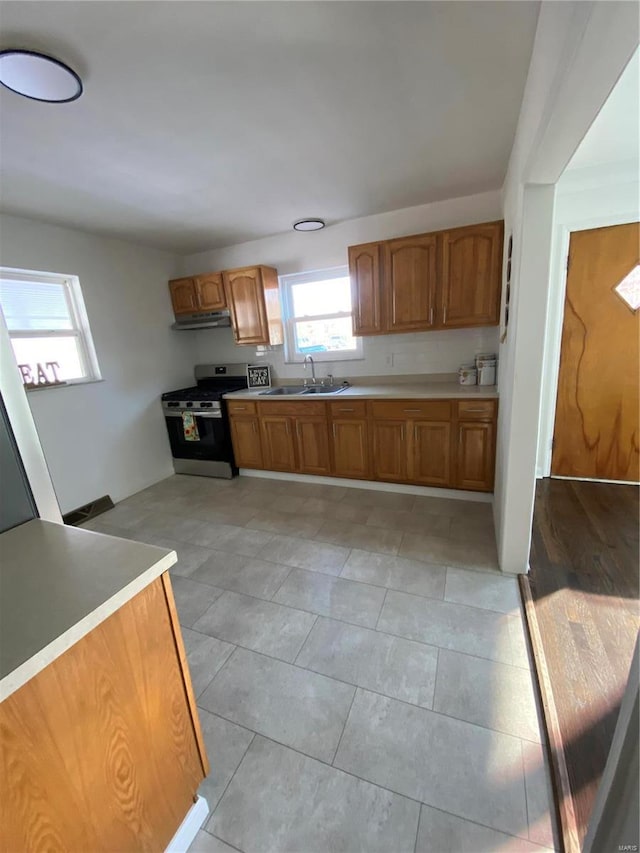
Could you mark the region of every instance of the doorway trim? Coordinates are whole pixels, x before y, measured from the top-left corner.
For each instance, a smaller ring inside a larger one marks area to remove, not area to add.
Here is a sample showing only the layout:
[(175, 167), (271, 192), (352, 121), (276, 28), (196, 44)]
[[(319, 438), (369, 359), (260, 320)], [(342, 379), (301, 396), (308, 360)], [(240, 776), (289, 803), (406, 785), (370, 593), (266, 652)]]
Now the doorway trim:
[(567, 277), (567, 264), (571, 233), (590, 229), (634, 223), (638, 221), (638, 210), (613, 214), (606, 214), (560, 223), (554, 228), (551, 263), (550, 288), (544, 348), (540, 425), (536, 478), (542, 478), (551, 476), (552, 447), (557, 400), (560, 359)]

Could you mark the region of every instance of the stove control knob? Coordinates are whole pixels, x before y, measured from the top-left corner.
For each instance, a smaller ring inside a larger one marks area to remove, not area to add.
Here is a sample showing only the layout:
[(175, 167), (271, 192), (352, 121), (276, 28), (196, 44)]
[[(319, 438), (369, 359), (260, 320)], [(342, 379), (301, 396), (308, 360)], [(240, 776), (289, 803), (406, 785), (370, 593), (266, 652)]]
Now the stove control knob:
[(210, 402), (202, 402), (201, 405), (202, 408), (212, 408), (212, 405), (214, 405)]
[(168, 407), (176, 407), (180, 404), (177, 402), (168, 402)]
[(190, 408), (191, 407), (193, 406), (193, 402), (186, 402), (186, 407)]

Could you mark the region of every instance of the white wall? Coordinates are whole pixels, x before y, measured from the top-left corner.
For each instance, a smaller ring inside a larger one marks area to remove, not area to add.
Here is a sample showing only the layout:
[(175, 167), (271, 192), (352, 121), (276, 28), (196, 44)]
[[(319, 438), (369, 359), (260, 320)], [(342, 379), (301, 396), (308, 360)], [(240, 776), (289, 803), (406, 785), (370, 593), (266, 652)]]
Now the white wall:
[(636, 163), (600, 166), (566, 171), (557, 184), (555, 212), (553, 226), (547, 331), (544, 360), (536, 473), (539, 478), (549, 476), (551, 463), (551, 443), (553, 436), (566, 282), (566, 264), (570, 232), (638, 221), (640, 217), (640, 177)]
[[(182, 258), (182, 273), (192, 274), (259, 263), (276, 267), (280, 275), (328, 268), (347, 264), (347, 247), (351, 245), (463, 225), (501, 219), (501, 194), (496, 191), (399, 210), (339, 223), (314, 233), (292, 232)], [(498, 333), (496, 328), (419, 333), (364, 338), (364, 360), (319, 364), (318, 376), (329, 372), (340, 378), (377, 375), (440, 373), (452, 373), (480, 351), (497, 351)], [(235, 345), (230, 329), (196, 331), (198, 362), (255, 361), (256, 348)], [(288, 378), (301, 376), (301, 365), (285, 364), (283, 348), (277, 347), (261, 356), (261, 360), (273, 365), (275, 377)]]
[(504, 214), (506, 234), (514, 233), (511, 318), (507, 338), (500, 350), (500, 400), (494, 508), (500, 566), (506, 572), (526, 572), (528, 564), (542, 393), (543, 347), (546, 333), (553, 232), (554, 186), (635, 51), (638, 41), (638, 17), (634, 4), (617, 2), (565, 3), (543, 2), (519, 121), (504, 188)]
[(2, 215), (0, 222), (0, 263), (5, 266), (75, 275), (79, 276), (103, 381), (95, 383), (29, 392), (28, 399), (63, 514), (106, 493), (117, 501), (173, 473), (171, 455), (159, 401), (160, 393), (193, 382), (194, 344), (191, 336), (169, 330), (173, 319), (166, 281), (175, 274), (176, 258), (171, 254), (26, 219)]

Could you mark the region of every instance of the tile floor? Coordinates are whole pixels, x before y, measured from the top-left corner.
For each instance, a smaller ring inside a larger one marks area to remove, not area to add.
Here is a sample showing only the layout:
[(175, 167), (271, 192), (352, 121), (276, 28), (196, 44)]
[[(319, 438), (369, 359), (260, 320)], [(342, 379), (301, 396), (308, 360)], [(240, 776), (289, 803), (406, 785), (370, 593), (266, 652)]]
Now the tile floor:
[(180, 561), (170, 572), (212, 769), (202, 788), (212, 813), (190, 849), (202, 853), (284, 853), (357, 853), (480, 853), (484, 851), (538, 851), (554, 848), (549, 784), (515, 578), (499, 574), (489, 504), (247, 477), (227, 481), (175, 475), (128, 499), (86, 525), (95, 530), (176, 549)]

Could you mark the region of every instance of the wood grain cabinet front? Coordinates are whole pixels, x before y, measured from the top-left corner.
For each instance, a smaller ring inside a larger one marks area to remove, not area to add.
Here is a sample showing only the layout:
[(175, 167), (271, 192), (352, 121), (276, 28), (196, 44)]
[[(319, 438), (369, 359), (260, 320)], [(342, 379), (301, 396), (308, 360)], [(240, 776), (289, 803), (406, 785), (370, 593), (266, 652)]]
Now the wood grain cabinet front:
[(204, 311), (217, 311), (225, 309), (227, 305), (224, 290), (222, 273), (212, 273), (194, 277), (194, 283), (199, 310)]
[(352, 299), (353, 321), (353, 331), (356, 336), (378, 334), (383, 331), (383, 324), (381, 300), (382, 283), (381, 278), (381, 257), (382, 247), (380, 243), (370, 243), (357, 246), (349, 247), (348, 252)]
[(462, 421), (457, 424), (458, 438), (456, 452), (456, 474), (455, 487), (462, 489), (481, 491), (489, 491), (493, 490), (495, 459), (495, 425), (493, 421)]
[(321, 475), (330, 475), (331, 469), (327, 423), (326, 416), (300, 416), (295, 419), (295, 428), (298, 464), (298, 470), (302, 473)]
[(198, 304), (194, 280), (193, 278), (182, 278), (169, 281), (169, 288), (172, 305), (175, 315), (188, 314), (196, 313), (198, 310)]
[(441, 309), (439, 325), (445, 328), (454, 328), (497, 325), (499, 320), (502, 260), (503, 222), (495, 222), (447, 231), (441, 235)]
[(382, 420), (373, 422), (371, 427), (372, 435), (373, 469), (376, 479), (387, 481), (401, 482), (407, 480), (407, 452), (406, 447), (407, 425), (405, 421)]
[(437, 237), (434, 233), (412, 237), (386, 241), (383, 245), (384, 259), (384, 287), (386, 322), (385, 329), (388, 333), (428, 330), (434, 327), (436, 322), (437, 252)]
[(264, 465), (267, 470), (282, 471), (296, 471), (297, 467), (294, 439), (294, 432), (291, 417), (286, 415), (266, 414), (261, 414), (260, 421), (262, 440)]
[(357, 479), (367, 479), (370, 475), (369, 432), (366, 416), (366, 408), (364, 403), (359, 403), (354, 405), (334, 404), (330, 407), (332, 420), (331, 425), (331, 436), (333, 472), (336, 476)]
[(239, 468), (259, 469), (263, 468), (263, 456), (259, 421), (256, 415), (247, 415), (235, 414), (230, 417), (231, 433), (235, 462)]
[(283, 332), (279, 296), (277, 271), (271, 267), (259, 266), (223, 271), (223, 279), (227, 302), (230, 309), (235, 342), (240, 345), (275, 345), (283, 343)]

